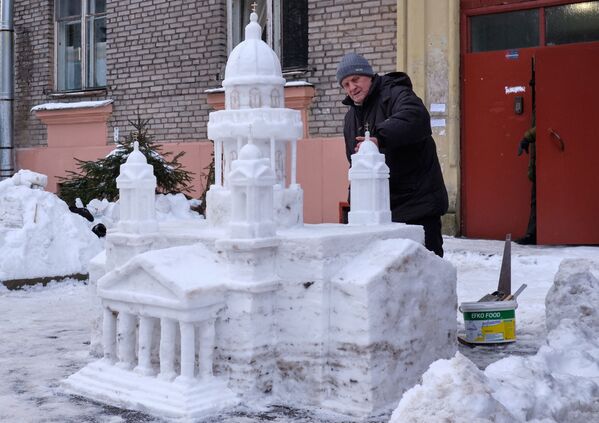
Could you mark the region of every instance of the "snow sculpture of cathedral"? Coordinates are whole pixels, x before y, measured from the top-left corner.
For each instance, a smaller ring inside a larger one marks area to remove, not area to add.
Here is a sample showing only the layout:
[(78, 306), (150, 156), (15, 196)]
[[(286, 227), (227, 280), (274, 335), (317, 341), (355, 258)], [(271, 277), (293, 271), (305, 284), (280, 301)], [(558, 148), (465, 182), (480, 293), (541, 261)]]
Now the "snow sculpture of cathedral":
[[(210, 114), (209, 133), (215, 142), (216, 172), (216, 182), (209, 192), (208, 221), (159, 224), (141, 208), (150, 207), (152, 178), (138, 150), (132, 152), (119, 177), (124, 222), (106, 236), (106, 250), (90, 264), (90, 284), (98, 308), (99, 324), (92, 337), (92, 351), (100, 350), (102, 356), (64, 381), (65, 391), (115, 406), (143, 411), (163, 418), (189, 422), (242, 402), (248, 407), (267, 404), (290, 404), (296, 407), (316, 407), (362, 418), (394, 410), (403, 392), (415, 384), (432, 361), (453, 356), (456, 350), (456, 272), (452, 265), (423, 248), (423, 228), (390, 222), (387, 171), (373, 143), (367, 141), (353, 158), (352, 181), (355, 190), (349, 224), (302, 225), (302, 192), (295, 180), (295, 143), (300, 135), (301, 121), (297, 113), (283, 108), (283, 82), (277, 57), (259, 38), (260, 30), (253, 13), (245, 39), (230, 55), (225, 80), (228, 109)], [(285, 167), (286, 150), (291, 150), (291, 176)]]

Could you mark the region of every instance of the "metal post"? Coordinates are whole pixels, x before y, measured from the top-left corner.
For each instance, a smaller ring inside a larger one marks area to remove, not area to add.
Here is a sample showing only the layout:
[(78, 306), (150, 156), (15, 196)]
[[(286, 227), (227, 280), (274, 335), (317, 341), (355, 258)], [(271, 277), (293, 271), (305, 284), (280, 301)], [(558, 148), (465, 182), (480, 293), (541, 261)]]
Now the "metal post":
[(13, 7), (12, 0), (0, 0), (0, 180), (10, 178), (14, 173), (13, 119), (14, 81), (14, 56), (13, 37), (14, 33), (13, 26)]

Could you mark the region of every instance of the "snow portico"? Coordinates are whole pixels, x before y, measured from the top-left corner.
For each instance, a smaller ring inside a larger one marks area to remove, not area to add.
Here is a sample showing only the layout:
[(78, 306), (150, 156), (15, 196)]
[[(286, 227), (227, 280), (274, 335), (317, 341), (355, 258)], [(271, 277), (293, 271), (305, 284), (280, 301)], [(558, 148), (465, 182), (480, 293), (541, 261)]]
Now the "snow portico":
[(267, 403), (328, 409), (358, 419), (390, 412), (397, 404), (403, 392), (414, 385), (433, 360), (452, 357), (456, 351), (456, 272), (452, 265), (423, 248), (423, 228), (390, 222), (388, 176), (383, 156), (368, 144), (352, 157), (352, 208), (349, 224), (303, 225), (303, 194), (295, 179), (296, 143), (303, 130), (299, 112), (284, 108), (282, 73), (277, 56), (260, 38), (261, 31), (254, 12), (246, 29), (246, 39), (232, 51), (225, 73), (226, 110), (210, 113), (208, 133), (215, 143), (216, 179), (207, 196), (207, 221), (158, 224), (149, 210), (155, 181), (143, 155), (135, 149), (121, 169), (118, 180), (122, 207), (121, 223), (106, 236), (106, 250), (90, 264), (90, 284), (99, 316), (92, 332), (92, 351), (101, 357), (64, 381), (65, 391), (123, 408), (134, 409), (176, 421), (193, 421), (241, 402), (248, 406)]

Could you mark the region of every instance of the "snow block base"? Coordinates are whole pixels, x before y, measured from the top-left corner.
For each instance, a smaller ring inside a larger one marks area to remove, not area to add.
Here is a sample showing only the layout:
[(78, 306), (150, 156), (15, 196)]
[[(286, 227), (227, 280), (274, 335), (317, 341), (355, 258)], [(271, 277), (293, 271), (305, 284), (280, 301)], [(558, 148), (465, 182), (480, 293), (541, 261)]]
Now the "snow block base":
[(63, 381), (63, 388), (66, 393), (85, 397), (117, 407), (132, 409), (154, 415), (159, 415), (168, 419), (182, 423), (195, 421), (201, 417), (215, 413), (221, 410), (235, 405), (239, 402), (235, 394), (229, 389), (224, 381), (216, 378), (210, 378), (204, 381), (194, 378), (190, 380), (175, 379), (171, 382), (155, 376), (144, 376), (133, 371), (120, 368), (103, 359), (92, 363)]

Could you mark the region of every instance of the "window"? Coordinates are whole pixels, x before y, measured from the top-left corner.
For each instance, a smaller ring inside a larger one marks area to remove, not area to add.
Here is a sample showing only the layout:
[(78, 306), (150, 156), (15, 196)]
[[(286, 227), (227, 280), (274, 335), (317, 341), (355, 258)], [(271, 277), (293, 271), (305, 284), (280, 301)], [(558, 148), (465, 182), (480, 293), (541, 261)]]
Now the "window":
[[(470, 52), (478, 52), (513, 49), (530, 47), (547, 46), (562, 44), (599, 41), (599, 0), (592, 1), (576, 2), (561, 5), (474, 16), (469, 17), (470, 31)], [(540, 26), (541, 21), (544, 25)]]
[(106, 0), (57, 0), (55, 4), (56, 29), (56, 89), (60, 91), (70, 91), (102, 87), (106, 86)]
[(518, 11), (477, 16), (470, 18), (471, 31), (471, 52), (477, 52), (521, 48), (538, 46), (539, 42), (539, 24), (538, 9)]
[(244, 37), (244, 28), (249, 22), (249, 18), (254, 1), (259, 24), (263, 27), (262, 39), (276, 52), (280, 59), (283, 71), (305, 70), (308, 64), (308, 0), (227, 0), (228, 20), (228, 46), (230, 52)]
[(581, 42), (599, 41), (599, 1), (586, 2), (571, 4), (547, 8), (545, 12), (546, 24), (546, 41), (547, 45), (552, 45)]

